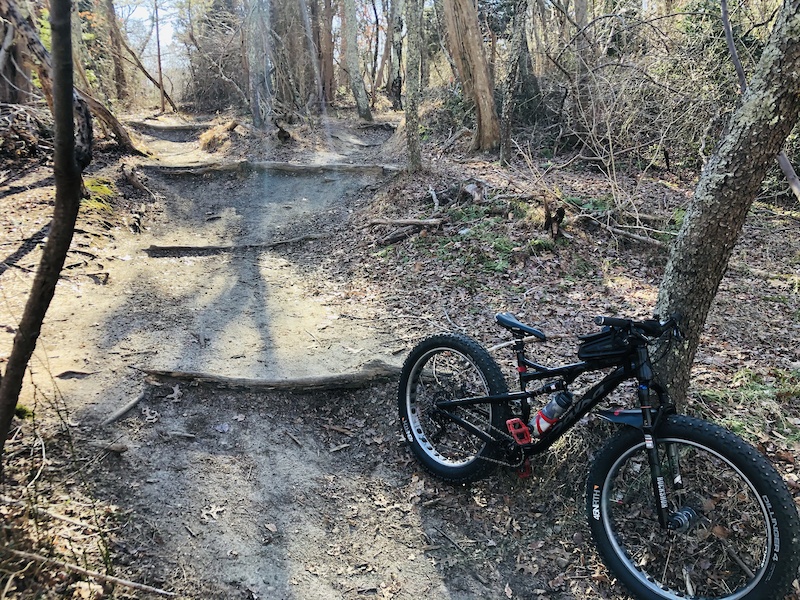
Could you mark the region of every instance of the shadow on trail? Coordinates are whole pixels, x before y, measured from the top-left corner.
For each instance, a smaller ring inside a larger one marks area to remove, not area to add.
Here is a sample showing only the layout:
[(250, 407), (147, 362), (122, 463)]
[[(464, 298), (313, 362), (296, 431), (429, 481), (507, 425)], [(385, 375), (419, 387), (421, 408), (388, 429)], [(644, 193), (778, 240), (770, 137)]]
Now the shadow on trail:
[[(285, 423), (285, 413), (296, 408), (269, 396), (240, 393), (210, 393), (199, 388), (185, 388), (183, 399), (168, 399), (163, 388), (151, 388), (148, 397), (108, 432), (130, 447), (117, 465), (103, 464), (104, 480), (114, 482), (110, 500), (126, 504), (138, 514), (127, 533), (125, 547), (143, 547), (146, 537), (159, 540), (159, 547), (138, 557), (144, 559), (138, 579), (188, 590), (188, 598), (342, 598), (338, 574), (309, 577), (309, 560), (323, 566), (329, 553), (340, 555), (341, 572), (358, 570), (370, 545), (366, 537), (354, 550), (351, 540), (321, 546), (316, 540), (324, 539), (350, 509), (340, 505), (332, 515), (325, 501), (316, 500), (319, 487), (341, 479), (344, 497), (356, 493), (349, 478), (337, 472), (336, 457), (320, 441), (322, 429)], [(328, 307), (308, 294), (302, 282), (313, 273), (294, 259), (291, 245), (274, 252), (247, 246), (337, 226), (346, 217), (345, 199), (376, 179), (339, 174), (307, 176), (257, 173), (244, 176), (151, 178), (151, 183), (164, 195), (163, 212), (137, 240), (145, 248), (149, 243), (182, 245), (187, 250), (155, 256), (142, 251), (126, 262), (129, 281), (98, 325), (97, 352), (130, 355), (131, 366), (202, 372), (260, 378), (319, 372), (311, 347), (325, 336), (317, 330), (327, 328)], [(235, 253), (201, 249), (213, 245), (237, 246)], [(375, 583), (372, 576), (360, 587), (391, 583), (388, 573)], [(437, 575), (424, 564), (426, 581)]]
[(32, 252), (38, 245), (43, 243), (49, 232), (50, 228), (50, 222), (21, 243), (18, 249), (0, 262), (0, 277), (10, 268), (17, 266), (20, 260)]

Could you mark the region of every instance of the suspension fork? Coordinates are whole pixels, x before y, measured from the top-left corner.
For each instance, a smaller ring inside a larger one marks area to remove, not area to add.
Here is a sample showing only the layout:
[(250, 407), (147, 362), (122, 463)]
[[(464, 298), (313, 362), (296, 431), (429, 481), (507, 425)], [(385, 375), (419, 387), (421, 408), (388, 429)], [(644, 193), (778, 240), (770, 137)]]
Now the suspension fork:
[[(637, 389), (639, 405), (641, 409), (643, 423), (642, 427), (647, 455), (650, 468), (651, 478), (659, 524), (664, 530), (670, 526), (670, 518), (666, 482), (662, 470), (653, 419), (650, 392), (653, 375), (646, 347), (639, 347), (637, 354), (637, 367), (639, 384)], [(671, 469), (677, 469), (677, 453), (674, 445), (670, 445), (668, 452)]]

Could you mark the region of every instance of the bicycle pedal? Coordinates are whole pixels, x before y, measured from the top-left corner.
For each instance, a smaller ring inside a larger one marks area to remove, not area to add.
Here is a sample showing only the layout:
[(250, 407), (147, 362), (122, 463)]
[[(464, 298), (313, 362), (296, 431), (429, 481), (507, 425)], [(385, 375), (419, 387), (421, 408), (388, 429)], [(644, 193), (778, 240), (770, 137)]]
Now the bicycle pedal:
[(524, 445), (532, 443), (532, 438), (528, 426), (519, 418), (513, 418), (506, 421), (506, 424), (509, 432), (518, 445)]
[(530, 460), (526, 458), (522, 464), (516, 470), (518, 478), (522, 479), (526, 479), (530, 477), (532, 473), (532, 469), (531, 465)]

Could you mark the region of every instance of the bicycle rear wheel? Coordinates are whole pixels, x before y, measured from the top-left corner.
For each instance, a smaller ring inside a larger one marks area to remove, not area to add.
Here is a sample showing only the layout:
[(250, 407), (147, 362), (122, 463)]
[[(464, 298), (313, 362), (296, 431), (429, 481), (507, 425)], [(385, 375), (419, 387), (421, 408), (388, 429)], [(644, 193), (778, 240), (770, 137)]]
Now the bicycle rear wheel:
[[(398, 405), (403, 433), (416, 457), (429, 472), (444, 480), (459, 483), (474, 481), (487, 476), (498, 466), (502, 451), (499, 441), (505, 431), (509, 410), (506, 404), (483, 403), (449, 408), (444, 411), (437, 408), (436, 403), (442, 401), (507, 393), (507, 387), (500, 369), (485, 349), (469, 337), (457, 333), (431, 337), (423, 341), (412, 350), (402, 369), (398, 399)], [(474, 434), (453, 419), (460, 419), (491, 437), (495, 441), (488, 441)]]
[(587, 489), (587, 510), (593, 537), (607, 566), (636, 598), (647, 599), (695, 598), (741, 600), (776, 600), (788, 594), (799, 563), (797, 544), (800, 527), (797, 510), (783, 480), (766, 458), (734, 434), (714, 424), (686, 416), (672, 416), (657, 430), (658, 447), (670, 513), (683, 526), (676, 532), (660, 528), (645, 443), (641, 430), (626, 427), (599, 452), (590, 471)]

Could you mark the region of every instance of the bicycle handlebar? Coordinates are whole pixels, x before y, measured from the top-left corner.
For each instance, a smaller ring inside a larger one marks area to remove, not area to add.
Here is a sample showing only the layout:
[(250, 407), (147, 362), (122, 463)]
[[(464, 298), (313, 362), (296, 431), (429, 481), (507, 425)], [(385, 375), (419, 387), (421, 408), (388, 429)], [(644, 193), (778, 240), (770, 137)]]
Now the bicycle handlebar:
[(665, 333), (671, 329), (676, 330), (679, 334), (679, 330), (676, 317), (672, 315), (666, 322), (661, 322), (655, 319), (640, 321), (611, 317), (597, 316), (593, 321), (599, 326), (607, 326), (622, 329), (628, 331), (635, 329), (648, 336), (653, 337), (660, 337)]

